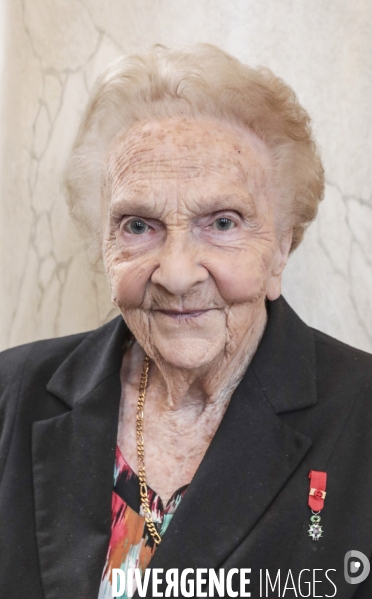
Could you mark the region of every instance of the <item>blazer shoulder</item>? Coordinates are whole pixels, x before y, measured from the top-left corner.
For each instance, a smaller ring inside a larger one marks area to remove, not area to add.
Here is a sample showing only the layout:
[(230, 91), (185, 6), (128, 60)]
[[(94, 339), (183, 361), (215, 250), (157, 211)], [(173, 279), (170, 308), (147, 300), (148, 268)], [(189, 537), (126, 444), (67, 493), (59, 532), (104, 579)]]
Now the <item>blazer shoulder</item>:
[(310, 327), (314, 335), (315, 343), (323, 345), (328, 346), (331, 351), (343, 353), (350, 355), (354, 355), (355, 357), (365, 361), (370, 364), (372, 363), (372, 354), (368, 352), (349, 345), (321, 331), (314, 328)]
[(39, 381), (48, 379), (63, 361), (84, 339), (88, 333), (81, 333), (68, 336), (37, 341), (11, 348), (0, 352), (0, 481), (5, 466), (9, 445), (12, 435), (21, 398), (24, 381), (27, 371), (28, 384), (36, 398), (39, 394)]
[(59, 361), (61, 361), (82, 342), (89, 332), (85, 332), (72, 335), (55, 338), (45, 339), (20, 345), (0, 352), (0, 392), (12, 382), (14, 378), (19, 376), (26, 363), (31, 361), (35, 367), (53, 363), (57, 366)]
[(351, 346), (332, 337), (316, 329), (312, 329), (313, 332), (317, 356), (317, 367), (321, 369), (323, 365), (329, 372), (331, 367), (334, 374), (338, 376), (341, 381), (342, 379), (357, 383), (365, 383), (372, 391), (372, 354)]
[(79, 345), (88, 333), (81, 333), (64, 337), (41, 340), (14, 347), (0, 352), (0, 437), (2, 431), (6, 425), (8, 418), (14, 415), (24, 375), (25, 370), (31, 370), (37, 377), (41, 372), (52, 373), (67, 356), (72, 351)]
[(22, 380), (27, 381), (27, 387), (32, 390), (34, 394), (47, 384), (50, 378), (63, 362), (89, 337), (96, 340), (111, 334), (120, 316), (95, 329), (71, 335), (41, 340), (22, 345), (0, 352), (0, 423), (9, 402), (13, 404), (19, 396), (22, 386)]

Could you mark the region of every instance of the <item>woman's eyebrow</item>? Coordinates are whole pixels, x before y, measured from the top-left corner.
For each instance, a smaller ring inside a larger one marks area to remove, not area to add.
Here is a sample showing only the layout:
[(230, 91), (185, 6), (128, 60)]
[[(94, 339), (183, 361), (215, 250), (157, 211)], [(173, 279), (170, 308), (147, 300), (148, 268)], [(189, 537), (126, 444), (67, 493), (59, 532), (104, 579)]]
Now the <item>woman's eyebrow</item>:
[(115, 218), (116, 217), (126, 215), (132, 215), (150, 218), (160, 218), (161, 212), (161, 207), (158, 207), (154, 197), (147, 196), (143, 197), (134, 197), (131, 195), (130, 197), (126, 196), (122, 196), (115, 199), (111, 202), (109, 207), (110, 215)]
[(201, 197), (200, 205), (204, 207), (210, 206), (213, 210), (212, 211), (226, 210), (227, 209), (234, 210), (239, 210), (243, 207), (246, 207), (250, 209), (255, 209), (256, 205), (253, 197), (248, 191), (244, 193), (245, 194), (236, 192), (223, 194), (219, 195), (208, 196), (203, 199)]
[[(193, 192), (191, 197), (188, 198), (189, 202), (191, 200), (193, 207), (198, 203), (202, 212), (206, 209), (211, 212), (228, 209), (241, 211), (240, 210), (245, 207), (250, 210), (256, 210), (256, 203), (252, 195), (248, 191), (243, 194), (237, 192), (215, 195), (203, 195)], [(156, 209), (156, 199), (154, 194), (142, 196), (135, 194), (131, 194), (115, 198), (111, 203), (109, 212), (114, 213), (125, 210), (125, 213), (131, 214), (142, 215), (147, 214), (149, 210)]]
[(113, 201), (110, 206), (110, 213), (112, 214), (123, 213), (127, 214), (144, 215), (143, 213), (148, 213), (150, 206), (149, 202), (143, 201), (132, 201), (125, 198), (120, 198), (120, 199)]

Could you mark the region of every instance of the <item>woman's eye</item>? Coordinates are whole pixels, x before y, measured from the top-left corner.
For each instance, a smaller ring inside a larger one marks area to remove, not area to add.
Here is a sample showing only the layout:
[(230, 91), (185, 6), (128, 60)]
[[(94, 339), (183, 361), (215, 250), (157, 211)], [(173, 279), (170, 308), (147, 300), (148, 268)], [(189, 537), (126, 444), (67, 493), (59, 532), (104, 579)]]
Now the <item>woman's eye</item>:
[(230, 219), (226, 217), (221, 217), (217, 219), (216, 219), (212, 225), (212, 228), (216, 229), (220, 231), (226, 231), (231, 229), (235, 227), (235, 223)]
[(146, 222), (140, 219), (136, 219), (129, 221), (124, 227), (125, 230), (130, 233), (137, 235), (139, 235), (148, 231), (149, 227)]

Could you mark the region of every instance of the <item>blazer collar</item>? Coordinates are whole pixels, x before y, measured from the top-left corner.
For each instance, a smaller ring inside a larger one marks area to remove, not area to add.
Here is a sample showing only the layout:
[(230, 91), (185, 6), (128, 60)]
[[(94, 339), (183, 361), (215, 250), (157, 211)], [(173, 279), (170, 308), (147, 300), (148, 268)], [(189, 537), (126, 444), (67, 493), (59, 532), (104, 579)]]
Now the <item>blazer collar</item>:
[(277, 301), (267, 302), (268, 318), (267, 326), (260, 344), (250, 366), (256, 377), (263, 392), (277, 414), (312, 406), (317, 403), (316, 380), (316, 365), (315, 346), (312, 329), (305, 324), (290, 307), (282, 296)]
[[(316, 403), (315, 378), (315, 357), (311, 330), (296, 316), (283, 298), (268, 303), (269, 319), (263, 338), (251, 364), (232, 397), (224, 417), (151, 563), (151, 568), (218, 567), (249, 533), (302, 460), (311, 445), (311, 440), (283, 422), (277, 414), (311, 406)], [(120, 393), (120, 371), (123, 347), (130, 334), (122, 319), (118, 317), (103, 327), (89, 334), (61, 365), (49, 381), (47, 389), (65, 402), (70, 410), (63, 415), (33, 424), (33, 463), (36, 521), (40, 563), (46, 599), (96, 596), (110, 536), (111, 524), (111, 500)]]
[(124, 349), (130, 337), (130, 332), (122, 317), (118, 316), (105, 325), (89, 333), (82, 342), (62, 363), (52, 376), (47, 385), (47, 390), (61, 399), (71, 408), (92, 392), (101, 382), (112, 374), (120, 372)]

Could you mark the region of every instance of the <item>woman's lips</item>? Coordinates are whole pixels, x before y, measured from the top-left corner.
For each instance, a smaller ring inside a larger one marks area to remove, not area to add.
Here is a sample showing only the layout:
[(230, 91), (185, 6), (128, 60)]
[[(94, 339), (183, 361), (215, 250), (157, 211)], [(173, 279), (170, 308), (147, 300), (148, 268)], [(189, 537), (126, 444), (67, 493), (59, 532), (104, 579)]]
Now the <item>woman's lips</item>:
[(159, 313), (172, 318), (177, 319), (185, 319), (198, 317), (203, 315), (210, 311), (210, 309), (200, 309), (180, 311), (168, 310), (164, 310), (158, 309), (154, 311)]

